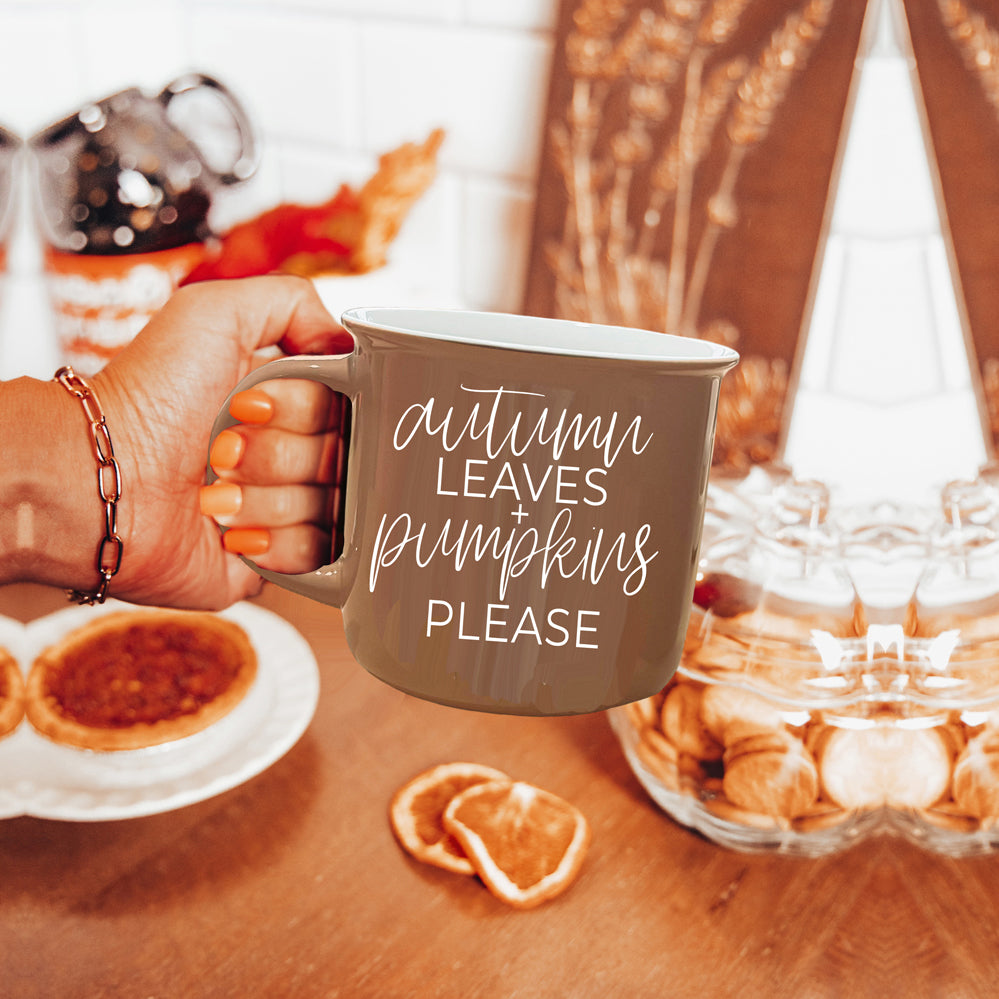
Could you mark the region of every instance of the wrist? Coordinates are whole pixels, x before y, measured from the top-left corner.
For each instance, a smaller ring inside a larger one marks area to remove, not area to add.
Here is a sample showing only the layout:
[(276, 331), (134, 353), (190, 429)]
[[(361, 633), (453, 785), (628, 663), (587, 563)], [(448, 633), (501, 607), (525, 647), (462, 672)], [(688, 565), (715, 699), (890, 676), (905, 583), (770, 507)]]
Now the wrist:
[(98, 493), (98, 470), (89, 420), (79, 400), (57, 382), (20, 378), (4, 384), (0, 399), (0, 418), (4, 427), (3, 468), (0, 478), (0, 507), (5, 512), (0, 521), (0, 582), (29, 581), (93, 592), (102, 580), (97, 565), (97, 553), (105, 532), (105, 505)]
[(75, 587), (69, 591), (70, 601), (86, 604), (103, 603), (106, 599), (111, 579), (120, 569), (123, 545), (117, 524), (118, 503), (121, 497), (121, 474), (100, 401), (88, 382), (76, 374), (70, 366), (59, 368), (54, 378), (68, 393), (78, 400), (87, 422), (97, 466), (97, 489), (104, 513), (104, 534), (99, 543), (95, 564), (99, 577), (97, 588), (93, 591), (83, 591)]

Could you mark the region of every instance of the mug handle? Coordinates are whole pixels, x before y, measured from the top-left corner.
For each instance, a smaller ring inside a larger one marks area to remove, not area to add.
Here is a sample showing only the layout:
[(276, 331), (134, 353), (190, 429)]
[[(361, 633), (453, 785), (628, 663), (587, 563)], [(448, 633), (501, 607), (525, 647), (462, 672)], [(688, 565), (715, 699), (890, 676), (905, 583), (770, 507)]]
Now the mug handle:
[(242, 105), (232, 92), (218, 80), (205, 74), (193, 72), (182, 75), (171, 82), (156, 96), (165, 109), (175, 97), (202, 88), (212, 89), (230, 115), (236, 128), (240, 141), (239, 149), (233, 162), (226, 171), (212, 171), (220, 182), (227, 185), (245, 181), (255, 172), (259, 156), (256, 136), (248, 115)]
[[(235, 387), (227, 398), (212, 428), (208, 450), (220, 432), (239, 423), (228, 412), (230, 401), (237, 393), (266, 381), (280, 378), (307, 379), (321, 382), (350, 399), (352, 406), (356, 404), (358, 381), (356, 370), (357, 353), (340, 355), (284, 357), (267, 363), (251, 372)], [(342, 554), (336, 561), (313, 571), (300, 574), (287, 574), (261, 568), (244, 555), (239, 557), (263, 578), (295, 593), (341, 608), (351, 587), (344, 570)], [(207, 481), (212, 482), (218, 478), (208, 464)], [(343, 553), (348, 550), (350, 539), (344, 534)]]

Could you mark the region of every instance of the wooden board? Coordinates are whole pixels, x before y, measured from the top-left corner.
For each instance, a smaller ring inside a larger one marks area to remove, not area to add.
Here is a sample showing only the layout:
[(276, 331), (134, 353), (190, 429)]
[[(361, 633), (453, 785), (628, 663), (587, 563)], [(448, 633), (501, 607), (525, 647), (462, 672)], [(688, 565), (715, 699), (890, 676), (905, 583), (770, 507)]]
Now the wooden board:
[(905, 11), (935, 163), (958, 307), (964, 327), (987, 447), (994, 453), (999, 440), (999, 316), (999, 195), (999, 2), (995, 0), (905, 0)]
[[(260, 601), (296, 625), (315, 648), (322, 676), (321, 702), (309, 731), (287, 756), (248, 784), (183, 810), (129, 821), (78, 824), (25, 818), (0, 821), (0, 945), (3, 955), (3, 995), (20, 998), (148, 996), (170, 999), (270, 996), (366, 999), (504, 999), (513, 995), (542, 999), (634, 999), (649, 996), (785, 999), (855, 996), (992, 998), (999, 978), (999, 866), (994, 858), (948, 861), (891, 838), (813, 861), (726, 851), (670, 822), (649, 800), (631, 774), (603, 715), (544, 720), (481, 715), (423, 703), (385, 686), (357, 667), (347, 651), (336, 610), (272, 589)], [(566, 796), (583, 810), (593, 827), (593, 844), (579, 879), (564, 896), (527, 913), (509, 909), (473, 878), (429, 868), (410, 859), (395, 843), (386, 818), (390, 794), (413, 773), (441, 760), (486, 762)], [(25, 619), (64, 605), (62, 592), (16, 585), (0, 590), (0, 613)]]
[(803, 326), (807, 326), (813, 269), (821, 238), (866, 5), (828, 0), (733, 3), (727, 0), (664, 5), (643, 0), (563, 0), (548, 102), (548, 113), (524, 312), (655, 329), (729, 342), (743, 355), (742, 365), (724, 381), (715, 463), (735, 471), (776, 456), (781, 435), (784, 404)]

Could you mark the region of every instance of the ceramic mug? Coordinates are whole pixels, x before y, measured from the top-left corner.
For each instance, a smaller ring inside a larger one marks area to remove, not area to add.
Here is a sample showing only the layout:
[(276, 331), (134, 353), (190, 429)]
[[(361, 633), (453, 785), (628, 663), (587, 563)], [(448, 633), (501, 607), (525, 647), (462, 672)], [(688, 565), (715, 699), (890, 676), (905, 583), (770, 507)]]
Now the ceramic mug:
[[(355, 658), (373, 675), (410, 694), (447, 705), (503, 713), (554, 715), (596, 711), (651, 695), (668, 681), (678, 664), (691, 604), (722, 376), (739, 358), (733, 350), (713, 343), (644, 331), (514, 315), (401, 308), (350, 309), (340, 318), (356, 342), (348, 356), (279, 358), (255, 370), (233, 392), (276, 378), (316, 379), (350, 399), (342, 554), (311, 574), (289, 575), (253, 568), (280, 586), (342, 609), (346, 639)], [(225, 409), (216, 422), (212, 437), (234, 422)]]

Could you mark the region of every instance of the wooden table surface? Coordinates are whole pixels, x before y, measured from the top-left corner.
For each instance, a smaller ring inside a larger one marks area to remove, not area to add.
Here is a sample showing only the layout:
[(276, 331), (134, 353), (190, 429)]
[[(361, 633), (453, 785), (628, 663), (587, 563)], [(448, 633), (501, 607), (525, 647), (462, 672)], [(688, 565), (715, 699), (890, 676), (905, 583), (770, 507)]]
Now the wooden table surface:
[[(297, 626), (317, 653), (323, 686), (315, 718), (300, 742), (270, 769), (234, 790), (175, 812), (115, 822), (73, 823), (22, 817), (0, 822), (0, 991), (4, 999), (126, 997), (140, 999), (476, 997), (767, 997), (993, 997), (999, 994), (999, 858), (951, 861), (888, 838), (830, 858), (807, 860), (727, 851), (670, 822), (634, 780), (603, 715), (558, 719), (527, 719), (462, 712), (418, 701), (379, 683), (355, 664), (346, 648), (338, 613), (272, 588), (258, 600)], [(583, 810), (592, 825), (593, 843), (579, 880), (566, 894), (532, 911), (514, 911), (492, 897), (477, 880), (419, 865), (398, 848), (386, 818), (389, 797), (412, 774), (434, 763), (458, 759), (487, 763), (567, 797)], [(30, 585), (0, 589), (0, 613), (26, 621), (63, 605), (62, 594)]]

